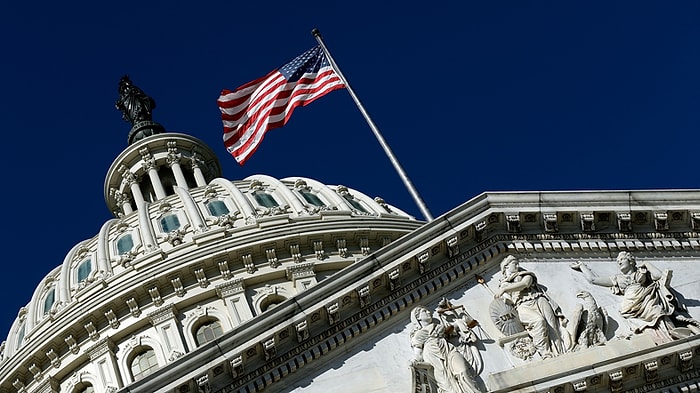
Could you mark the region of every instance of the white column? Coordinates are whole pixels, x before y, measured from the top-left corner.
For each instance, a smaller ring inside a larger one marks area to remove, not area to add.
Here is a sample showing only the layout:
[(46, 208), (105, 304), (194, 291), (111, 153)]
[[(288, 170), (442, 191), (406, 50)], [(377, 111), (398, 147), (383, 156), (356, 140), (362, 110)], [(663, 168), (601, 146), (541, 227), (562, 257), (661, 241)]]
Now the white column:
[(145, 170), (146, 169), (154, 191), (156, 195), (156, 199), (161, 199), (167, 196), (164, 188), (157, 172), (157, 166), (154, 159), (150, 158), (142, 164)]
[(202, 162), (197, 156), (194, 152), (191, 158), (190, 158), (193, 171), (195, 178), (196, 183), (198, 187), (206, 186), (206, 180), (201, 169), (200, 165)]

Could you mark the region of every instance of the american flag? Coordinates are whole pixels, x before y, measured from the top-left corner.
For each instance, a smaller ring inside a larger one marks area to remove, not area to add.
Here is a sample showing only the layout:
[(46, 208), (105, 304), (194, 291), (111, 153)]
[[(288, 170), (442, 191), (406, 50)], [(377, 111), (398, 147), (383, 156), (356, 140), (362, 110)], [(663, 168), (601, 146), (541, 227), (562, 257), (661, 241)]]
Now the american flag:
[(223, 90), (217, 102), (221, 111), (224, 130), (223, 138), (226, 149), (236, 160), (242, 166), (254, 152), (268, 130), (284, 126), (297, 106), (305, 106), (320, 97), (334, 90), (346, 87), (331, 66), (323, 50), (320, 45), (307, 51), (290, 62), (262, 77), (246, 84), (233, 91)]

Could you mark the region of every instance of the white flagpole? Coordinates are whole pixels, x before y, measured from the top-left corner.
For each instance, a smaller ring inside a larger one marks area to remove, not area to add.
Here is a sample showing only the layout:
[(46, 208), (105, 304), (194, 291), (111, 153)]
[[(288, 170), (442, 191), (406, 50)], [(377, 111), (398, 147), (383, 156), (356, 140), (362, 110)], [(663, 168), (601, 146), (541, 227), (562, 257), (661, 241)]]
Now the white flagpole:
[(361, 103), (359, 99), (338, 67), (324, 43), (319, 30), (314, 27), (312, 34), (320, 44), (330, 63), (334, 70), (345, 85), (347, 90), (353, 99), (382, 147), (402, 179), (427, 221), (433, 221), (432, 216), (394, 155), (382, 136), (378, 129)]

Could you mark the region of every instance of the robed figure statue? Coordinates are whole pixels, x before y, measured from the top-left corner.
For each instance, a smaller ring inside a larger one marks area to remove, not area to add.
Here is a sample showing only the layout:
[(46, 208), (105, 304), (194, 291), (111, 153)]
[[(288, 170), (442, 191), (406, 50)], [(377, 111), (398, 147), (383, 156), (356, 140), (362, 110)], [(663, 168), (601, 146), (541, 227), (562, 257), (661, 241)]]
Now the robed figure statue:
[(140, 121), (152, 121), (152, 111), (156, 106), (155, 100), (148, 96), (139, 88), (132, 83), (128, 75), (124, 75), (120, 80), (119, 85), (119, 98), (115, 103), (116, 108), (122, 111), (122, 116), (124, 120), (130, 122), (133, 126)]

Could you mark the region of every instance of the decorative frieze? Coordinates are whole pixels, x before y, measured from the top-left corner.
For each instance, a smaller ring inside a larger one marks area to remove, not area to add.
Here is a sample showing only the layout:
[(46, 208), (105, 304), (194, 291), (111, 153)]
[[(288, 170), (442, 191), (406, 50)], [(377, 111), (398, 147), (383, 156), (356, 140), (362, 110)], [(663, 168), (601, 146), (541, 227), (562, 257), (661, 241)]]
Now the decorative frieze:
[(101, 356), (107, 353), (113, 352), (114, 348), (114, 344), (109, 338), (105, 338), (86, 350), (91, 361), (94, 361)]
[(216, 292), (219, 297), (222, 298), (234, 295), (240, 293), (244, 292), (244, 283), (242, 278), (238, 278), (226, 283), (222, 284), (216, 286)]
[(288, 266), (286, 269), (286, 275), (288, 279), (293, 281), (297, 279), (311, 277), (315, 277), (316, 274), (314, 270), (315, 268), (315, 262), (305, 263), (296, 265)]
[(157, 325), (157, 324), (174, 318), (177, 311), (174, 305), (171, 304), (164, 307), (153, 312), (148, 314), (148, 316), (152, 325)]

